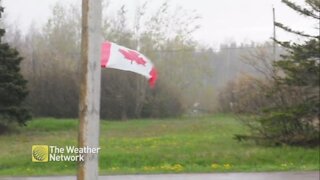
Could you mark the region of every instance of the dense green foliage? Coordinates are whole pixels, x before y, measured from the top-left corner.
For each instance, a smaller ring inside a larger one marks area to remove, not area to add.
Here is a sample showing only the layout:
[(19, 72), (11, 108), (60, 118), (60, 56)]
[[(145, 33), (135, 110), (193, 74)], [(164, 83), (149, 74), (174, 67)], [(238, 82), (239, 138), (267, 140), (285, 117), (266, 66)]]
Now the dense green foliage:
[[(234, 134), (245, 133), (249, 130), (233, 117), (228, 115), (217, 115), (208, 117), (173, 119), (158, 120), (152, 119), (125, 121), (101, 121), (101, 128), (100, 144), (101, 150), (99, 160), (100, 174), (152, 173), (215, 172), (232, 172), (237, 171), (241, 172), (272, 171), (294, 171), (319, 170), (319, 148), (283, 147), (265, 147), (246, 142), (239, 143), (232, 138)], [(59, 162), (37, 163), (31, 162), (31, 146), (37, 144), (55, 145), (61, 147), (72, 145), (77, 145), (77, 137), (78, 121), (71, 119), (36, 119), (29, 122), (27, 128), (22, 128), (15, 134), (0, 136), (0, 176), (76, 175), (77, 164), (72, 162)]]
[[(7, 43), (3, 43), (1, 40), (3, 38), (5, 31), (4, 29), (0, 29), (0, 130), (0, 134), (6, 130), (11, 123), (16, 122), (21, 125), (21, 124), (25, 124), (26, 121), (31, 118), (29, 111), (23, 106), (22, 102), (26, 97), (28, 93), (26, 86), (27, 82), (20, 73), (20, 68), (19, 66), (22, 59), (17, 51), (9, 46)], [(0, 17), (3, 10), (0, 6)]]

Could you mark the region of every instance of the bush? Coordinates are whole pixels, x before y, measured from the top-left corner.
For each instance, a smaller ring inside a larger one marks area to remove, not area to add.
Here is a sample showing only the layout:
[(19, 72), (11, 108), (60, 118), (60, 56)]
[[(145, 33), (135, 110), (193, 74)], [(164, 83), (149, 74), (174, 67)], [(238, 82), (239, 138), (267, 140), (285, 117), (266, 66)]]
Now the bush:
[(177, 90), (164, 83), (160, 81), (157, 85), (153, 91), (152, 89), (148, 91), (146, 100), (143, 106), (142, 115), (142, 117), (157, 117), (161, 118), (170, 117), (174, 117), (181, 116), (185, 111), (181, 98), (181, 96), (177, 91)]
[(271, 86), (269, 82), (257, 79), (249, 75), (243, 75), (238, 78), (229, 82), (224, 88), (220, 90), (219, 96), (220, 111), (228, 113), (228, 112), (237, 113), (242, 113), (246, 114), (251, 113), (256, 113), (261, 109), (259, 108), (265, 107), (273, 103), (273, 101), (267, 97), (268, 90)]
[[(272, 81), (268, 81), (254, 78), (250, 76), (243, 76), (236, 80), (229, 83), (220, 93), (220, 103), (223, 111), (237, 114), (239, 120), (252, 130), (250, 135), (235, 135), (236, 139), (241, 140), (253, 140), (258, 143), (277, 145), (281, 144), (309, 146), (318, 145), (320, 140), (319, 135), (320, 131), (319, 122), (319, 100), (318, 102), (319, 96), (315, 93), (318, 89), (314, 88), (307, 88), (294, 86), (289, 86)], [(310, 100), (311, 96), (313, 100)]]

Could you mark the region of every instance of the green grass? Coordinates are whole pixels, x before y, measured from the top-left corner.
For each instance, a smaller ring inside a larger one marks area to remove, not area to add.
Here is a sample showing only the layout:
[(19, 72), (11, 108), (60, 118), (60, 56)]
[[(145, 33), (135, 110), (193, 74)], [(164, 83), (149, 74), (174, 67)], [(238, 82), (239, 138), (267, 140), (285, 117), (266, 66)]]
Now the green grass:
[[(149, 119), (143, 120), (134, 120), (118, 122), (114, 121), (102, 121), (101, 125), (100, 152), (100, 174), (141, 173), (170, 173), (193, 172), (226, 172), (235, 171), (239, 172), (258, 171), (292, 171), (319, 170), (319, 148), (283, 147), (268, 147), (260, 146), (250, 143), (239, 143), (232, 138), (234, 134), (246, 133), (246, 129), (230, 115), (218, 115), (209, 117), (156, 120)], [(75, 174), (77, 166), (75, 162), (59, 162), (37, 163), (31, 162), (31, 146), (37, 144), (64, 146), (77, 144), (77, 135), (78, 121), (70, 119), (59, 120), (44, 118), (31, 121), (27, 127), (19, 129), (17, 133), (0, 136), (0, 176), (14, 175), (18, 176), (35, 175), (52, 175)]]

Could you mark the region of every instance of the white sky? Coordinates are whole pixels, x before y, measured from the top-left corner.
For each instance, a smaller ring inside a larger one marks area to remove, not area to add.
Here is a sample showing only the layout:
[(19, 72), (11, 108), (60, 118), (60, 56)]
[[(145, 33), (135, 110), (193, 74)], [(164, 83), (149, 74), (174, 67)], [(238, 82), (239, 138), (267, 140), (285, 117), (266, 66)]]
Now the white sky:
[[(297, 28), (303, 31), (317, 33), (317, 32), (314, 28), (316, 24), (307, 21), (285, 5), (281, 3), (281, 0), (168, 0), (169, 3), (175, 5), (179, 5), (188, 10), (196, 10), (202, 18), (200, 21), (201, 28), (194, 34), (195, 39), (210, 45), (214, 47), (218, 47), (220, 43), (224, 43), (234, 41), (238, 43), (255, 41), (259, 42), (269, 41), (273, 34), (272, 19), (272, 7), (275, 7), (276, 11), (276, 19), (294, 28)], [(44, 24), (51, 13), (50, 9), (57, 1), (65, 4), (72, 3), (78, 3), (80, 6), (81, 0), (2, 0), (9, 23), (16, 24), (22, 29), (27, 29), (31, 22), (33, 22), (39, 25)], [(127, 4), (129, 8), (133, 9), (138, 2), (142, 3), (144, 0), (111, 0), (111, 3), (116, 6), (120, 6), (120, 4)], [(277, 30), (278, 39), (287, 39), (293, 37), (288, 35), (280, 30)], [(149, 0), (152, 5), (156, 6), (164, 0)], [(296, 2), (300, 3), (304, 0), (292, 0)]]

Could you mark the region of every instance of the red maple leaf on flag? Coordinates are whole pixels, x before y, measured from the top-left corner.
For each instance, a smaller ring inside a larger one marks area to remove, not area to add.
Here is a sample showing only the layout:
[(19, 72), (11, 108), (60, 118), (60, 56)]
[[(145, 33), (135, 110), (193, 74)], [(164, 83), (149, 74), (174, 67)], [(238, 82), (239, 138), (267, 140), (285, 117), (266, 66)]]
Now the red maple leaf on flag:
[(134, 62), (139, 65), (141, 65), (145, 66), (146, 62), (147, 63), (144, 59), (145, 58), (139, 57), (140, 54), (135, 51), (131, 50), (127, 50), (119, 49), (119, 52), (122, 53), (127, 60), (131, 61), (131, 63)]

